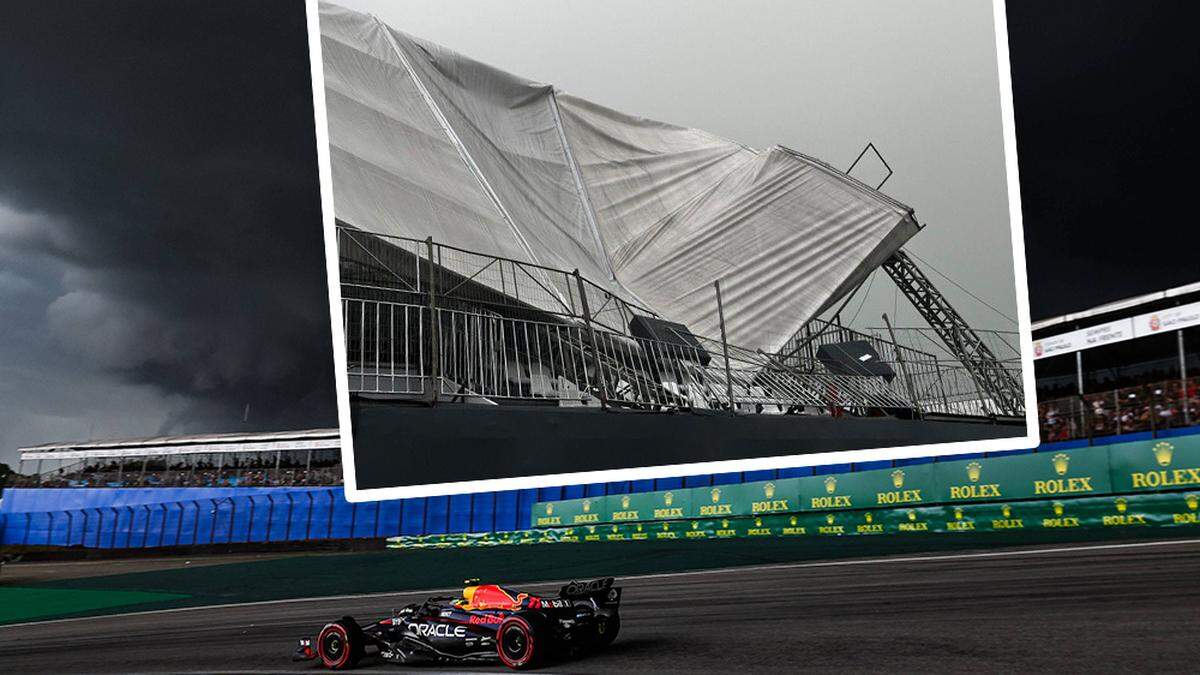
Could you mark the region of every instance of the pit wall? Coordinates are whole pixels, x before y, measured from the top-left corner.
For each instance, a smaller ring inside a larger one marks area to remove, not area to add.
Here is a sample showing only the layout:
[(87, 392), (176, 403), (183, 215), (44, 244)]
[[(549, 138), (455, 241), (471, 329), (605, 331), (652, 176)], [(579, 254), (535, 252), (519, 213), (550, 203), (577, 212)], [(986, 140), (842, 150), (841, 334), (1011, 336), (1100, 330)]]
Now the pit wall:
[[(655, 523), (654, 508), (687, 509), (679, 514), (670, 511), (667, 522), (791, 514), (800, 518), (832, 511), (836, 516), (885, 507), (899, 508), (906, 519), (908, 509), (991, 502), (1016, 508), (1022, 501), (1057, 500), (1122, 493), (1132, 484), (1121, 465), (1160, 471), (1197, 468), (1197, 427), (1149, 438), (1149, 434), (1113, 438), (1115, 444), (1079, 447), (1087, 441), (1043, 446), (1036, 451), (1012, 451), (946, 458), (928, 458), (604, 483), (352, 504), (345, 501), (340, 487), (218, 488), (22, 488), (6, 490), (0, 505), (0, 544), (133, 548), (177, 545), (450, 535), (461, 538), (468, 534), (518, 532), (537, 525), (549, 502), (561, 520), (542, 528), (570, 527), (588, 499), (590, 513), (608, 512), (603, 519), (578, 525)], [(1038, 494), (1028, 481), (1077, 478), (1090, 477), (1090, 491)], [(949, 486), (1001, 485), (1001, 497), (979, 493), (979, 499), (949, 500)], [(899, 493), (886, 499), (905, 499), (904, 490), (920, 490), (921, 500), (878, 504), (878, 493)], [(1174, 448), (1169, 466), (1160, 466), (1152, 448), (1164, 441)], [(789, 505), (754, 514), (754, 501), (789, 501)], [(1069, 456), (1067, 472), (1060, 477), (1053, 466), (1055, 454)], [(1172, 488), (1138, 488), (1138, 492), (1183, 489), (1200, 493), (1200, 485), (1181, 484)], [(972, 482), (966, 472), (971, 461), (980, 463), (980, 479)], [(710, 516), (703, 506), (728, 505), (730, 513)], [(612, 512), (636, 510), (639, 516), (613, 522)], [(812, 497), (849, 497), (849, 506), (834, 499), (812, 506)], [(901, 487), (894, 486), (895, 470), (903, 471)], [(766, 483), (774, 484), (775, 497), (765, 496)], [(835, 491), (826, 493), (829, 478), (835, 479)], [(672, 505), (664, 504), (667, 492), (672, 493)], [(633, 507), (620, 506), (627, 497)]]

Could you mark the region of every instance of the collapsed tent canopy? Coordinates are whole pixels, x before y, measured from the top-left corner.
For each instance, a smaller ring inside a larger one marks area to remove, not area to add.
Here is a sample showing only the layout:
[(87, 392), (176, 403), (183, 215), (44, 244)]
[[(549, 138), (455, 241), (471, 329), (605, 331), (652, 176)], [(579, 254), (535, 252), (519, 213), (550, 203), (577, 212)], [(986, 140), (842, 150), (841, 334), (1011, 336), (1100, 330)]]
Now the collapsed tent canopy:
[(388, 27), (373, 17), (322, 3), (321, 26), (335, 208), (338, 219), (371, 233), (433, 240), (477, 252), (580, 273), (620, 297), (711, 337), (719, 332), (713, 281), (721, 282), (728, 340), (746, 347), (775, 351), (796, 329), (844, 297), (919, 230), (909, 208), (814, 159), (780, 146), (760, 151), (699, 131), (627, 115), (496, 69)]

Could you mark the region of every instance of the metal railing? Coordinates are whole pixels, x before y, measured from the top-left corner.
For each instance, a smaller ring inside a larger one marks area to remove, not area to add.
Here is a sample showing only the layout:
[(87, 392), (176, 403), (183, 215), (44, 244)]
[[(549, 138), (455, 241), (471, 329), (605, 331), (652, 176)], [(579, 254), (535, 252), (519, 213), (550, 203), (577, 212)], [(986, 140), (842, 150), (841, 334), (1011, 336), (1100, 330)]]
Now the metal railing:
[[(344, 226), (339, 228), (344, 324), (350, 391), (359, 394), (501, 403), (506, 400), (549, 401), (564, 405), (602, 405), (656, 410), (752, 408), (756, 412), (874, 413), (881, 409), (909, 409), (920, 413), (989, 414), (996, 412), (965, 371), (930, 354), (841, 327), (812, 322), (780, 351), (784, 356), (745, 349), (705, 337), (681, 336), (679, 340), (657, 340), (631, 335), (631, 319), (655, 314), (627, 299), (619, 288), (606, 289), (573, 272), (468, 251), (428, 240), (378, 236)], [(820, 346), (854, 339), (867, 339), (899, 375), (889, 382), (877, 376), (834, 374), (815, 357)]]
[(1051, 442), (1082, 439), (1138, 432), (1151, 432), (1200, 424), (1200, 377), (1190, 377), (1185, 380), (1177, 379), (1039, 402), (1038, 407), (1041, 438), (1045, 442)]

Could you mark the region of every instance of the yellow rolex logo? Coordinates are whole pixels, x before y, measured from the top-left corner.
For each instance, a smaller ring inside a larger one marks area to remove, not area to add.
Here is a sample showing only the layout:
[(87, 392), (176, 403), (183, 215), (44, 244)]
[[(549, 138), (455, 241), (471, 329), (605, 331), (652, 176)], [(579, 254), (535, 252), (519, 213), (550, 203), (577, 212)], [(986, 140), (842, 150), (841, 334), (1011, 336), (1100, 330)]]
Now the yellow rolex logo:
[(796, 516), (791, 516), (789, 521), (790, 525), (794, 526), (797, 525), (798, 520)]
[(621, 499), (621, 505), (623, 509), (627, 509), (630, 505), (630, 496), (624, 495)]
[(643, 525), (639, 523), (636, 528), (638, 532), (644, 531), (643, 530)]
[(1200, 507), (1200, 495), (1194, 494), (1189, 494), (1185, 496), (1185, 500), (1187, 505), (1190, 510), (1197, 510), (1198, 507)]
[(835, 519), (835, 518), (834, 514), (827, 514), (826, 516), (826, 520), (828, 524), (832, 525), (834, 523)]
[(972, 482), (976, 482), (980, 481), (982, 465), (978, 462), (972, 461), (966, 465), (968, 479)]
[(1059, 502), (1053, 502), (1053, 510), (1055, 515), (1061, 517), (1064, 512), (1064, 507), (1063, 503)]
[(594, 533), (596, 528), (592, 525), (587, 525), (589, 526), (586, 526), (588, 532), (590, 533)]
[(1115, 501), (1116, 510), (1120, 513), (1125, 513), (1127, 509), (1127, 500), (1124, 498), (1117, 498)]
[(715, 503), (719, 501), (721, 493), (721, 490), (718, 488), (714, 488), (710, 491), (711, 501)]
[(551, 515), (553, 512), (553, 504), (551, 503), (547, 503), (545, 507), (545, 511), (546, 515)]
[(673, 502), (673, 493), (668, 491), (664, 495), (664, 504), (670, 506)]
[(1005, 519), (1010, 518), (1011, 514), (1011, 508), (1009, 504), (1005, 504), (1001, 508), (1002, 514)]
[(697, 521), (693, 521), (691, 525), (692, 529), (698, 529), (699, 524)]
[(582, 506), (584, 512), (590, 512), (591, 504), (591, 500), (584, 500)]
[(1167, 442), (1160, 442), (1153, 446), (1153, 451), (1156, 460), (1159, 465), (1165, 467), (1169, 466), (1171, 463), (1174, 449), (1173, 445)]
[(722, 520), (722, 528), (724, 529), (728, 529), (729, 525), (729, 521), (727, 520)]
[(1057, 453), (1052, 458), (1052, 462), (1055, 471), (1059, 476), (1067, 474), (1070, 456), (1064, 453)]
[(765, 497), (769, 499), (774, 497), (776, 486), (772, 483), (769, 482), (764, 485), (764, 493)]
[(915, 510), (909, 509), (907, 512), (907, 517), (909, 521), (915, 521), (917, 518), (917, 514)]
[(896, 469), (890, 474), (891, 476), (892, 482), (895, 488), (902, 488), (904, 483), (905, 473), (902, 469)]
[(961, 507), (955, 507), (954, 512), (954, 516), (956, 520), (961, 520), (963, 517), (963, 511)]
[(761, 518), (755, 518), (754, 525), (755, 523), (755, 527), (761, 527), (762, 523)]
[(618, 526), (614, 525), (610, 528), (613, 533), (617, 533), (618, 531)]
[(662, 529), (665, 531), (669, 530), (669, 523), (665, 522), (663, 523), (662, 524)]
[(873, 521), (873, 515), (869, 512), (868, 512), (864, 514), (864, 518), (866, 523), (872, 523)]
[(824, 479), (824, 485), (827, 493), (832, 494), (836, 491), (837, 479), (833, 476), (829, 476)]

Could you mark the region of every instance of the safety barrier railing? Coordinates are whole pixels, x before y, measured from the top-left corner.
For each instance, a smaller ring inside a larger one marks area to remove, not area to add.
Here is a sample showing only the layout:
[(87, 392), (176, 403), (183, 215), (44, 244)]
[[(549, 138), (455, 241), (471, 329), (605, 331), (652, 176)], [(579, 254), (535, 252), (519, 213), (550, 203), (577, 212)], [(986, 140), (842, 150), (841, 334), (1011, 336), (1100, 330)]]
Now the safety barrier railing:
[[(542, 400), (663, 410), (699, 408), (765, 411), (772, 405), (783, 411), (864, 412), (874, 409), (909, 409), (921, 414), (991, 415), (998, 411), (964, 367), (930, 354), (840, 326), (813, 320), (776, 354), (747, 350), (706, 337), (656, 341), (631, 334), (630, 319), (652, 313), (579, 274), (496, 256), (480, 254), (433, 241), (375, 235), (344, 226), (338, 229), (349, 389), (356, 394), (473, 400)], [(894, 379), (833, 373), (815, 357), (819, 347), (855, 339), (867, 340), (896, 373)]]
[(1191, 377), (1184, 379), (1176, 379), (1039, 402), (1038, 408), (1041, 438), (1046, 442), (1073, 440), (1140, 432), (1149, 432), (1190, 426), (1200, 422), (1200, 377)]

